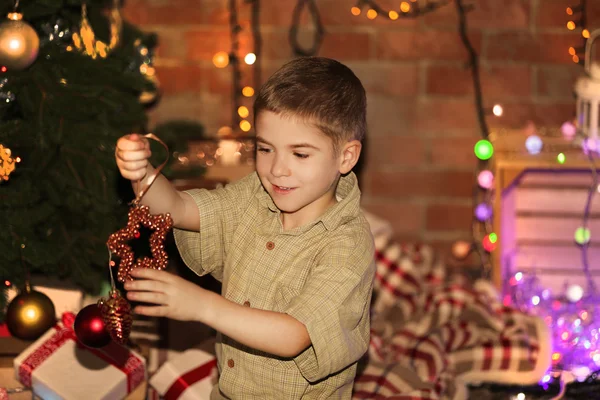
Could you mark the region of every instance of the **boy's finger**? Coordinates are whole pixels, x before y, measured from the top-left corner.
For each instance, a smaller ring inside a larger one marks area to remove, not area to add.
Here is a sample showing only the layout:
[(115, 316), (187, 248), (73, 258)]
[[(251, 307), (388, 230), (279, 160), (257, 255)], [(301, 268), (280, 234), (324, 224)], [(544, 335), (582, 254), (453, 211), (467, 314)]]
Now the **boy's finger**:
[(136, 278), (148, 279), (166, 283), (170, 282), (172, 277), (169, 273), (161, 270), (157, 270), (150, 268), (135, 268), (131, 270), (130, 275)]
[(133, 311), (136, 314), (148, 316), (162, 317), (166, 316), (168, 311), (168, 307), (164, 306), (136, 306)]
[(124, 287), (126, 290), (145, 291), (161, 293), (166, 293), (166, 287), (165, 283), (156, 280), (146, 279), (136, 279), (138, 280), (133, 280), (125, 282)]
[(136, 161), (147, 160), (149, 156), (149, 152), (145, 150), (126, 151), (118, 150), (117, 150), (116, 154), (118, 158), (124, 161)]

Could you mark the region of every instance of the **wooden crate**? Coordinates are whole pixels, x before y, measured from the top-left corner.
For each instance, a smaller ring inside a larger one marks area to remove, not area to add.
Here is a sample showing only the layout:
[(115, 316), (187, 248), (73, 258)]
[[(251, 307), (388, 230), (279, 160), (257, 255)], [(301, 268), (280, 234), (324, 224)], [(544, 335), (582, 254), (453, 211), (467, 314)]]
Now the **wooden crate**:
[[(493, 165), (495, 179), (494, 228), (498, 235), (498, 244), (492, 255), (494, 283), (501, 288), (511, 274), (521, 271), (527, 273), (535, 272), (543, 285), (555, 291), (563, 292), (565, 284), (579, 284), (586, 287), (582, 266), (582, 256), (580, 248), (574, 241), (575, 230), (581, 225), (588, 191), (592, 182), (591, 163), (577, 142), (564, 139), (558, 128), (539, 129), (537, 134), (543, 138), (544, 148), (540, 154), (530, 156), (525, 149), (526, 132), (517, 130), (503, 130), (492, 133), (495, 151)], [(592, 238), (588, 253), (590, 268), (600, 285), (600, 198), (594, 198), (588, 226), (592, 233)], [(562, 165), (556, 161), (558, 153), (564, 153), (567, 159)]]
[[(588, 287), (583, 272), (582, 248), (574, 242), (574, 231), (582, 225), (582, 219), (592, 178), (589, 171), (542, 171), (526, 171), (515, 184), (505, 190), (502, 200), (504, 222), (500, 234), (502, 241), (503, 275), (507, 276), (520, 271), (527, 274), (535, 273), (543, 286), (550, 289), (555, 293), (563, 293), (565, 284), (577, 284), (584, 288)], [(600, 196), (596, 195), (593, 199), (588, 225), (592, 233), (592, 237), (588, 251), (588, 263), (597, 287), (600, 283)]]

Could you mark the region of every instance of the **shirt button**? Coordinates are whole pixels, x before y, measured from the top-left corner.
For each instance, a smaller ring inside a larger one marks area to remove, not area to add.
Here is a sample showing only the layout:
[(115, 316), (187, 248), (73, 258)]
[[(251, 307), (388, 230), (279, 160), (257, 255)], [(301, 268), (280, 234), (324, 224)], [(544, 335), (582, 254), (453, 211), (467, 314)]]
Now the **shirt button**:
[(272, 241), (270, 241), (266, 243), (266, 247), (269, 251), (270, 250), (274, 249), (275, 245)]
[(243, 306), (250, 307), (251, 303), (249, 301), (246, 301), (242, 304), (245, 305)]
[(235, 364), (233, 359), (229, 359), (227, 363), (230, 368), (233, 368)]

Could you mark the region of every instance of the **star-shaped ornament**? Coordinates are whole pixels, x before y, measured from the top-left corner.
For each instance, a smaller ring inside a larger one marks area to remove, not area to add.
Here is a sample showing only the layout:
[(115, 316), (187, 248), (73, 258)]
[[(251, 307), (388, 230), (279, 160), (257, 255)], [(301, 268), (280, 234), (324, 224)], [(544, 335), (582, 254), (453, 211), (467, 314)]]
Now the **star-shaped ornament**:
[[(173, 226), (173, 220), (169, 213), (164, 214), (152, 215), (150, 213), (149, 207), (135, 203), (129, 211), (127, 225), (123, 228), (109, 236), (107, 244), (111, 252), (117, 255), (120, 259), (118, 273), (118, 280), (122, 282), (134, 279), (129, 275), (132, 269), (140, 267), (161, 270), (166, 268), (168, 263), (168, 256), (165, 250), (164, 242), (168, 233)], [(149, 244), (152, 257), (141, 257), (136, 260), (131, 246), (126, 243), (135, 238), (140, 238), (139, 228), (142, 226), (155, 231), (150, 235)]]

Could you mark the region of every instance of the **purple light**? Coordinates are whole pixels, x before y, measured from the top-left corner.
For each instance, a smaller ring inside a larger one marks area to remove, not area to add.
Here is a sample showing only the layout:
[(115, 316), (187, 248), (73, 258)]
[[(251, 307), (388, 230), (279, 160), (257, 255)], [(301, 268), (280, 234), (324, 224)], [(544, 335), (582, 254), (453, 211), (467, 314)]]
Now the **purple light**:
[[(597, 370), (600, 366), (600, 340), (598, 327), (600, 319), (597, 306), (598, 300), (597, 296), (585, 294), (579, 285), (570, 285), (566, 288), (564, 293), (552, 293), (541, 285), (535, 274), (517, 272), (510, 279), (509, 285), (505, 285), (505, 290), (503, 294), (504, 303), (509, 305), (527, 314), (536, 316), (542, 319), (549, 328), (552, 336), (552, 365), (547, 373), (554, 369), (559, 369), (572, 372), (578, 380), (585, 379), (590, 372)], [(550, 379), (545, 376), (541, 383), (548, 383)]]
[(487, 204), (483, 203), (479, 203), (475, 209), (475, 215), (478, 220), (482, 222), (488, 221), (491, 217), (493, 212), (491, 206)]

